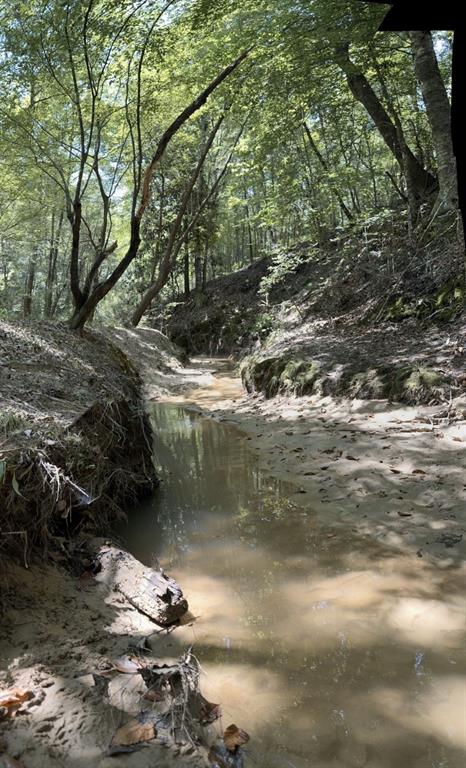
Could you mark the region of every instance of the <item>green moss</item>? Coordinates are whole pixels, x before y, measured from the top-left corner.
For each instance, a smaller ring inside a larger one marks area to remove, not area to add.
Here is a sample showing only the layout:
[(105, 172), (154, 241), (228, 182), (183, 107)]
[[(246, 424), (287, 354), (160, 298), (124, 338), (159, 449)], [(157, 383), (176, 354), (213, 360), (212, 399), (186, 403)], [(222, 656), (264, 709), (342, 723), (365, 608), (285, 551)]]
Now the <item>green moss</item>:
[(398, 321), (411, 317), (415, 317), (420, 320), (428, 320), (432, 319), (448, 321), (453, 319), (464, 309), (465, 297), (465, 286), (464, 279), (455, 278), (448, 281), (432, 294), (421, 296), (399, 296), (387, 307), (383, 315), (387, 320)]
[(399, 297), (390, 305), (389, 305), (385, 314), (386, 318), (393, 321), (397, 321), (416, 315), (416, 309), (410, 300), (404, 297)]
[(303, 395), (312, 394), (318, 386), (321, 367), (319, 363), (314, 361), (306, 363), (305, 370), (300, 372), (297, 378), (296, 389), (296, 393), (299, 395)]
[(386, 391), (385, 396), (391, 400), (417, 404), (441, 401), (447, 396), (451, 383), (445, 375), (431, 368), (420, 366), (415, 367), (405, 366), (405, 367), (393, 370), (387, 377)]
[(447, 398), (454, 382), (441, 372), (427, 366), (406, 365), (397, 367), (385, 365), (359, 370), (347, 366), (337, 376), (335, 371), (324, 371), (319, 361), (277, 356), (263, 359), (251, 357), (244, 362), (241, 368), (243, 383), (248, 391), (260, 391), (270, 398), (280, 393), (302, 395), (318, 394), (367, 399), (388, 399), (392, 401), (413, 404), (439, 402)]
[(279, 393), (283, 393), (299, 395), (309, 394), (313, 392), (317, 383), (321, 368), (318, 362), (301, 359), (292, 359), (285, 357), (278, 357), (259, 359), (251, 356), (242, 363), (240, 370), (243, 383), (247, 391), (261, 391), (268, 397), (272, 397)]
[(373, 368), (365, 371), (359, 372), (351, 377), (347, 386), (343, 381), (342, 385), (346, 391), (345, 393), (355, 398), (370, 399), (379, 399), (386, 396), (387, 384), (387, 375), (384, 369)]
[(303, 360), (289, 360), (286, 364), (280, 376), (280, 390), (287, 392), (294, 392), (296, 391), (300, 376), (305, 374), (307, 363)]
[(413, 370), (404, 382), (404, 387), (407, 392), (415, 394), (421, 391), (432, 392), (438, 391), (441, 386), (447, 383), (445, 376), (437, 371), (424, 367), (420, 367), (416, 370)]
[(465, 289), (464, 280), (451, 280), (443, 286), (437, 293), (434, 300), (435, 310), (435, 316), (439, 319), (449, 320), (454, 318), (464, 309)]

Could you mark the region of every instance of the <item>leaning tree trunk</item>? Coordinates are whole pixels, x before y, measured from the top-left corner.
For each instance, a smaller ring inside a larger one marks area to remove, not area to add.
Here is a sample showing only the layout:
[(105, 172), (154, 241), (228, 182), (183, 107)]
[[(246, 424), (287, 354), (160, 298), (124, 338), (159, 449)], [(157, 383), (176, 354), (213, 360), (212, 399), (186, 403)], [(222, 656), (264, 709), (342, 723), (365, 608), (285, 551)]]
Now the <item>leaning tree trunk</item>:
[[(201, 109), (206, 103), (209, 97), (226, 79), (230, 74), (236, 70), (249, 54), (252, 48), (246, 50), (232, 63), (223, 69), (195, 99), (184, 109), (178, 115), (163, 133), (156, 147), (153, 155), (143, 175), (141, 187), (137, 190), (139, 203), (136, 209), (132, 211), (130, 230), (130, 242), (124, 256), (106, 279), (101, 282), (92, 290), (85, 296), (80, 290), (78, 269), (76, 259), (71, 259), (71, 287), (75, 303), (75, 311), (69, 324), (72, 329), (81, 331), (97, 306), (119, 280), (129, 266), (137, 256), (141, 240), (140, 235), (141, 223), (144, 213), (151, 198), (151, 184), (154, 173), (169, 144), (173, 137), (192, 115)], [(74, 231), (73, 229), (73, 240), (72, 257), (75, 253)]]
[(419, 81), (428, 118), (431, 129), (438, 169), (439, 189), (439, 203), (442, 208), (456, 210), (458, 206), (458, 196), (456, 163), (453, 150), (451, 127), (451, 109), (449, 100), (438, 64), (433, 44), (431, 32), (426, 31), (412, 31), (410, 36), (413, 53), (416, 76)]
[(336, 50), (335, 59), (338, 65), (345, 75), (350, 89), (353, 95), (364, 107), (374, 122), (385, 143), (396, 159), (407, 179), (409, 178), (409, 185), (419, 200), (423, 200), (430, 194), (437, 189), (437, 182), (434, 176), (424, 169), (409, 147), (403, 148), (400, 143), (397, 128), (364, 74), (349, 57), (349, 44), (343, 44)]
[(329, 180), (329, 187), (330, 189), (337, 199), (341, 210), (350, 223), (353, 219), (353, 216), (346, 205), (338, 189), (331, 179), (329, 172), (329, 165), (319, 149), (306, 122), (304, 120), (303, 127), (310, 146), (326, 173)]
[[(215, 124), (205, 142), (200, 156), (184, 190), (177, 216), (171, 226), (167, 244), (159, 265), (159, 271), (156, 280), (148, 287), (129, 320), (132, 326), (137, 326), (155, 298), (166, 284), (172, 272), (178, 254), (192, 227), (196, 223), (202, 209), (203, 203), (198, 206), (197, 212), (181, 236), (177, 239), (195, 186), (202, 171), (204, 163), (211, 148), (217, 133), (224, 119), (223, 114)], [(202, 282), (202, 269), (199, 252), (200, 245), (199, 238), (199, 230), (197, 226), (196, 251), (194, 259), (195, 275), (195, 284), (196, 290)]]
[(140, 219), (134, 216), (131, 225), (130, 242), (124, 257), (118, 264), (110, 275), (102, 282), (98, 283), (79, 309), (76, 309), (74, 314), (70, 321), (70, 325), (71, 329), (81, 331), (86, 323), (93, 314), (97, 306), (100, 302), (115, 285), (131, 263), (136, 258), (141, 240), (140, 235)]

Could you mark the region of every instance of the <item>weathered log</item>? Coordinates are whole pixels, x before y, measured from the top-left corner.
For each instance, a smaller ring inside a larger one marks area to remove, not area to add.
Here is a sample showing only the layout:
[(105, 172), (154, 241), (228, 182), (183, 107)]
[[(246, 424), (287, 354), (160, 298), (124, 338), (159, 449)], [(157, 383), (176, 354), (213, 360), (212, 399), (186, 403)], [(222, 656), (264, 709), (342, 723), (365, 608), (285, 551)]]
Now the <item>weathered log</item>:
[(97, 580), (108, 584), (123, 594), (130, 603), (139, 611), (161, 626), (168, 626), (178, 621), (188, 611), (188, 604), (177, 582), (161, 571), (154, 570), (145, 566), (126, 551), (113, 546), (103, 546), (98, 547), (96, 557), (101, 567)]

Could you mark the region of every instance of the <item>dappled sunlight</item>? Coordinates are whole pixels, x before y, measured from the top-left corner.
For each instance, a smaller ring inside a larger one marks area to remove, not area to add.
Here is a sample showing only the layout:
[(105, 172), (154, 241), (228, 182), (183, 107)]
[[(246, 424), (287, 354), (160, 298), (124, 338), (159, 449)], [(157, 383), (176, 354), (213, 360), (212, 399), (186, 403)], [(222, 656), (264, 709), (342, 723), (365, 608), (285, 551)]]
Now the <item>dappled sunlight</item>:
[(205, 674), (202, 679), (202, 688), (205, 696), (211, 701), (221, 703), (224, 716), (228, 721), (243, 723), (252, 731), (257, 731), (265, 725), (272, 722), (280, 715), (280, 711), (288, 706), (292, 695), (289, 689), (284, 688), (280, 673), (245, 663), (239, 663), (231, 664), (227, 662), (219, 664), (209, 662), (202, 664)]
[(223, 580), (201, 573), (196, 576), (194, 571), (182, 571), (177, 571), (177, 576), (182, 584), (189, 584), (189, 600), (190, 610), (197, 619), (192, 629), (191, 641), (197, 646), (204, 645), (228, 649), (242, 647), (249, 648), (254, 646), (254, 635), (244, 618), (245, 604), (240, 594), (234, 589), (234, 585), (227, 579)]
[[(151, 563), (154, 558), (173, 572), (184, 587), (194, 620), (157, 643), (158, 653), (175, 657), (191, 644), (204, 669), (203, 690), (208, 699), (224, 704), (224, 718), (246, 727), (267, 766), (283, 765), (280, 755), (299, 768), (305, 765), (372, 765), (390, 755), (390, 767), (441, 754), (445, 744), (456, 750), (458, 737), (448, 740), (444, 733), (444, 687), (433, 682), (461, 669), (464, 638), (463, 578), (460, 569), (441, 570), (428, 561), (387, 547), (348, 525), (323, 524), (313, 508), (328, 494), (324, 467), (318, 475), (326, 494), (307, 495), (285, 480), (274, 479), (261, 468), (240, 432), (174, 406), (158, 407), (155, 417), (159, 433), (156, 454), (167, 471), (155, 501), (143, 507), (137, 527), (133, 522), (128, 543), (134, 553)], [(365, 492), (367, 505), (390, 503), (375, 494), (380, 490), (374, 458), (334, 462), (347, 472), (339, 491), (343, 513), (349, 477)], [(376, 692), (395, 691), (404, 701), (420, 700), (428, 688), (431, 693), (406, 720), (395, 718), (396, 708), (379, 706)], [(437, 711), (439, 719), (436, 732), (429, 726)], [(398, 479), (390, 473), (386, 478), (395, 489)], [(336, 440), (331, 434), (326, 440), (331, 450)], [(286, 431), (291, 425), (291, 405)]]
[(397, 631), (400, 635), (404, 642), (436, 648), (458, 647), (458, 635), (466, 631), (466, 599), (459, 599), (455, 601), (423, 600), (414, 598), (400, 597), (388, 614), (387, 619), (388, 626)]
[(219, 402), (239, 400), (245, 394), (240, 379), (227, 371), (212, 377), (210, 383), (206, 386), (192, 388), (181, 394), (172, 396), (168, 401), (181, 403), (189, 405), (194, 403), (197, 407), (208, 408)]
[(426, 685), (424, 690), (419, 691), (414, 698), (411, 692), (388, 688), (377, 689), (369, 694), (370, 699), (384, 717), (389, 717), (394, 723), (424, 735), (434, 735), (443, 745), (449, 745), (462, 749), (466, 749), (466, 678), (458, 675), (434, 676)]

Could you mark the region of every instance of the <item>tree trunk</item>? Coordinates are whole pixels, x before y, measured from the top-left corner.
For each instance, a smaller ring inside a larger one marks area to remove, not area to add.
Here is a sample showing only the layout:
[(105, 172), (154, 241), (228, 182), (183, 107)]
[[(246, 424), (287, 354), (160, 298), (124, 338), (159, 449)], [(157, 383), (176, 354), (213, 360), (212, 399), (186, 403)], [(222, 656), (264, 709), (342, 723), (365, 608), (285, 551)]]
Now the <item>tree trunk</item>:
[(197, 237), (196, 241), (194, 262), (195, 284), (195, 290), (198, 291), (202, 290), (202, 268), (201, 245)]
[(60, 238), (64, 217), (64, 213), (62, 209), (57, 226), (55, 230), (55, 211), (52, 216), (51, 234), (47, 268), (47, 272), (45, 286), (44, 311), (44, 317), (50, 319), (53, 315), (53, 291), (56, 279), (58, 252), (58, 245)]
[[(304, 129), (310, 146), (326, 173), (329, 174), (329, 167), (327, 162), (323, 156), (313, 138), (310, 130), (306, 122), (304, 122)], [(329, 180), (329, 187), (337, 199), (342, 212), (350, 222), (353, 220), (353, 216), (346, 205), (339, 191), (333, 182)]]
[(29, 258), (28, 266), (28, 270), (25, 282), (25, 289), (23, 299), (23, 317), (30, 317), (32, 312), (32, 299), (35, 279), (36, 253)]
[(131, 228), (130, 242), (125, 255), (112, 272), (107, 279), (97, 285), (94, 290), (87, 298), (79, 309), (76, 309), (70, 321), (70, 327), (74, 330), (81, 330), (100, 302), (118, 281), (129, 265), (136, 258), (141, 240), (140, 235), (140, 221), (137, 217), (133, 217)]
[(439, 202), (442, 208), (456, 210), (458, 206), (457, 173), (452, 141), (451, 126), (451, 108), (434, 49), (431, 32), (411, 31), (410, 35), (416, 75), (419, 81), (428, 118), (431, 129), (438, 169), (439, 189)]
[(184, 258), (183, 268), (184, 284), (184, 295), (185, 299), (188, 299), (190, 295), (190, 268), (189, 245), (188, 239), (185, 243)]
[(82, 205), (80, 200), (74, 201), (73, 212), (69, 216), (71, 226), (72, 236), (70, 264), (70, 288), (76, 313), (83, 305), (85, 298), (80, 288), (80, 273), (79, 262), (80, 242), (82, 218)]
[[(194, 286), (196, 291), (202, 291), (202, 239), (200, 225), (199, 223), (195, 230), (194, 243)], [(201, 199), (199, 195), (199, 203)]]
[[(226, 79), (230, 74), (236, 70), (249, 54), (251, 49), (246, 49), (234, 62), (223, 69), (220, 73), (173, 121), (161, 136), (154, 153), (144, 173), (140, 189), (135, 190), (136, 195), (140, 192), (138, 206), (132, 215), (130, 229), (130, 240), (128, 248), (124, 256), (106, 279), (97, 285), (91, 293), (85, 296), (81, 293), (79, 282), (79, 268), (74, 239), (75, 232), (73, 227), (73, 241), (71, 265), (71, 287), (75, 304), (75, 310), (69, 324), (72, 329), (81, 331), (90, 316), (100, 302), (115, 285), (138, 254), (139, 246), (141, 241), (140, 234), (141, 221), (151, 197), (151, 183), (153, 175), (171, 140), (188, 119), (205, 105), (209, 97)], [(81, 208), (79, 208), (79, 215), (81, 220)]]
[[(196, 166), (184, 190), (177, 216), (171, 227), (167, 245), (160, 261), (158, 276), (154, 282), (149, 286), (132, 315), (130, 321), (131, 325), (137, 326), (154, 299), (166, 284), (170, 276), (178, 255), (192, 228), (196, 223), (210, 194), (201, 202), (200, 200), (193, 218), (182, 234), (178, 237), (193, 191), (216, 135), (224, 118), (223, 114), (215, 124), (206, 140)], [(194, 262), (195, 280), (195, 289), (202, 287), (202, 262), (200, 254), (199, 231), (197, 226), (196, 233)]]
[(205, 249), (204, 257), (203, 261), (202, 270), (202, 290), (204, 290), (206, 286), (207, 280), (207, 272), (209, 256), (209, 247), (207, 242)]
[(337, 49), (335, 59), (346, 77), (348, 85), (353, 95), (364, 107), (372, 119), (384, 141), (398, 162), (406, 178), (419, 201), (423, 200), (438, 188), (437, 182), (434, 176), (424, 169), (407, 145), (405, 153), (400, 142), (397, 128), (390, 117), (385, 108), (364, 74), (351, 60), (349, 54), (349, 44), (344, 44)]

